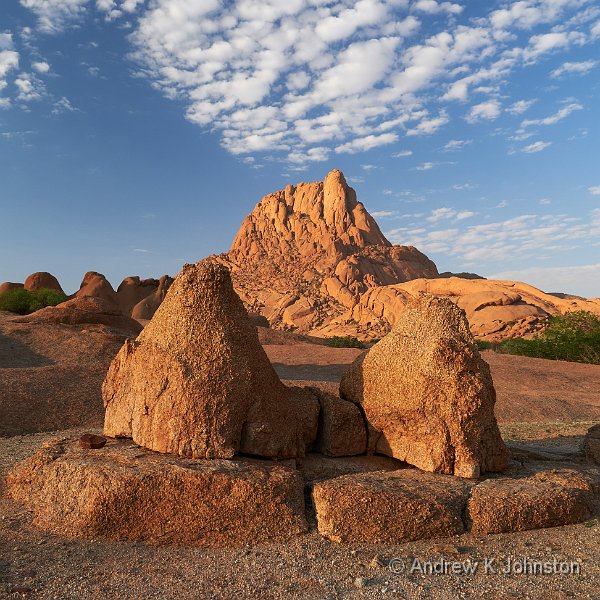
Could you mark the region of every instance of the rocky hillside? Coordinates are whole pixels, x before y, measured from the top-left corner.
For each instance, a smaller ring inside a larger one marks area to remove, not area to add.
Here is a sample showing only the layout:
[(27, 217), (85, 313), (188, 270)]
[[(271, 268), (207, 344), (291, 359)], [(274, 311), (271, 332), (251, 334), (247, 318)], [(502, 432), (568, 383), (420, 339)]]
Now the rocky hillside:
[(293, 330), (318, 336), (351, 335), (367, 339), (385, 335), (398, 319), (410, 299), (424, 292), (451, 299), (465, 310), (475, 336), (490, 340), (532, 335), (542, 327), (547, 316), (575, 310), (587, 310), (600, 313), (600, 300), (590, 300), (559, 294), (547, 294), (527, 284), (508, 281), (490, 281), (469, 273), (454, 276), (450, 273), (439, 274), (434, 263), (414, 247), (391, 245), (339, 170), (333, 170), (322, 182), (302, 183), (271, 194), (262, 199), (243, 223), (228, 254), (219, 257), (231, 267), (236, 289), (250, 310), (263, 314), (274, 328)]
[(317, 329), (355, 306), (362, 295), (373, 287), (400, 283), (423, 277), (437, 277), (436, 265), (414, 247), (391, 245), (338, 169), (328, 174), (323, 182), (303, 183), (280, 190), (263, 198), (242, 224), (229, 252), (219, 257), (231, 267), (236, 289), (251, 310), (263, 314), (273, 326), (308, 331)]
[[(230, 268), (235, 289), (258, 325), (322, 337), (350, 335), (369, 340), (387, 334), (400, 316), (409, 300), (423, 292), (450, 299), (465, 310), (473, 333), (476, 337), (496, 341), (511, 337), (531, 336), (542, 328), (548, 316), (575, 310), (586, 310), (600, 314), (600, 299), (587, 299), (560, 293), (548, 294), (525, 283), (487, 280), (473, 273), (439, 273), (434, 263), (414, 247), (391, 245), (338, 169), (328, 174), (323, 182), (301, 183), (267, 195), (244, 220), (229, 252), (214, 258)], [(112, 308), (145, 324), (152, 316), (164, 298), (173, 280), (165, 275), (158, 280), (127, 276), (115, 290), (102, 274), (90, 271), (84, 277), (75, 298), (96, 297), (108, 302)], [(24, 284), (7, 282), (0, 285), (0, 294), (22, 286), (32, 291), (44, 287), (61, 290), (59, 282), (50, 273), (33, 273)]]

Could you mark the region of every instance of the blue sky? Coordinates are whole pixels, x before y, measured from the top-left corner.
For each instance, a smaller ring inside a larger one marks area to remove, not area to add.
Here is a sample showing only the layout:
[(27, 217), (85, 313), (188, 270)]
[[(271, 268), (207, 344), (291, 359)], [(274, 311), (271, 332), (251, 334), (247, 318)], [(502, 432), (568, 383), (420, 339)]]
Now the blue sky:
[(291, 182), (321, 180), (331, 168), (341, 168), (392, 243), (414, 244), (436, 262), (440, 270), (475, 271), (483, 275), (524, 280), (544, 289), (600, 297), (600, 7), (595, 0), (524, 0), (516, 2), (439, 2), (432, 0), (286, 0), (2, 0), (0, 22), (0, 280), (22, 281), (28, 273), (44, 269), (55, 274), (68, 292), (77, 288), (85, 270), (102, 271), (116, 285), (127, 275), (155, 276), (178, 273), (182, 263), (227, 250), (242, 220), (262, 196)]

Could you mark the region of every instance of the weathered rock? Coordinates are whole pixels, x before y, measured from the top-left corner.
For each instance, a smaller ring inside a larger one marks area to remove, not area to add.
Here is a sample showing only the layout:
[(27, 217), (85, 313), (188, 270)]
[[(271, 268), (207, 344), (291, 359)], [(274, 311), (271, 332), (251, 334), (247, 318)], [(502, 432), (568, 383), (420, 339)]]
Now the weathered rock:
[(437, 275), (436, 266), (414, 247), (392, 246), (382, 233), (375, 221), (360, 202), (340, 171), (332, 170), (323, 182), (301, 183), (266, 196), (244, 221), (228, 253), (218, 258), (231, 266), (235, 287), (250, 310), (264, 314), (273, 326), (308, 332), (353, 306), (359, 295), (371, 287), (402, 282), (417, 277), (433, 277)]
[(185, 265), (152, 320), (136, 340), (126, 342), (111, 365), (103, 387), (103, 394), (106, 410), (104, 434), (114, 437), (132, 437), (135, 442), (150, 449), (197, 458), (230, 458), (237, 452), (261, 456), (283, 458), (302, 457), (306, 447), (314, 442), (319, 406), (316, 398), (304, 390), (288, 389), (281, 383), (258, 340), (258, 335), (231, 283), (229, 270), (213, 261), (204, 261), (195, 265)]
[(79, 289), (75, 295), (78, 298), (87, 297), (89, 296), (99, 298), (110, 303), (116, 308), (120, 308), (118, 298), (112, 286), (105, 277), (105, 276), (97, 272), (90, 271), (85, 274)]
[(160, 279), (157, 287), (153, 293), (147, 296), (135, 305), (131, 311), (131, 316), (136, 319), (141, 320), (147, 320), (151, 319), (165, 297), (169, 288), (173, 282), (172, 278), (164, 274)]
[(19, 283), (7, 282), (3, 282), (5, 283), (0, 284), (0, 294), (3, 294), (12, 290), (17, 289), (21, 289), (24, 287), (23, 284)]
[(320, 405), (319, 428), (315, 450), (327, 456), (338, 457), (359, 455), (366, 452), (367, 440), (367, 432), (365, 422), (358, 406), (353, 403), (328, 394), (316, 388), (310, 388), (318, 398)]
[(375, 431), (369, 431), (369, 448), (405, 461), (424, 470), (472, 478), (489, 471), (503, 471), (507, 464), (507, 452), (499, 432), (494, 414), (495, 392), (488, 365), (481, 357), (469, 329), (464, 312), (448, 300), (424, 296), (417, 299), (405, 310), (392, 332), (353, 363), (342, 379), (340, 386), (340, 396), (361, 405), (368, 421)]
[(28, 276), (26, 279), (23, 287), (27, 290), (32, 291), (43, 289), (50, 289), (55, 290), (61, 293), (64, 293), (57, 279), (51, 274), (47, 272), (37, 272)]
[[(69, 324), (61, 317), (53, 321), (45, 316), (60, 314), (61, 309), (43, 310), (20, 318), (10, 313), (0, 312), (0, 435), (16, 435), (35, 432), (63, 430), (73, 427), (101, 427), (104, 419), (101, 387), (109, 366), (127, 336), (136, 334), (128, 328), (122, 330), (116, 325), (123, 315), (109, 325), (87, 323)], [(129, 319), (130, 324), (139, 328), (139, 324)], [(81, 320), (90, 320), (88, 315)]]
[(141, 280), (139, 276), (131, 276), (125, 278), (118, 287), (116, 292), (119, 304), (124, 314), (131, 315), (133, 308), (141, 301), (154, 293), (157, 289), (159, 285), (159, 281), (155, 279), (149, 279)]
[(166, 544), (175, 543), (202, 546), (238, 546), (270, 540), (289, 538), (306, 531), (302, 478), (296, 470), (272, 462), (245, 460), (225, 460), (197, 461), (156, 454), (137, 447), (125, 441), (109, 441), (105, 447), (93, 452), (79, 448), (77, 440), (61, 440), (49, 444), (14, 469), (7, 477), (8, 493), (34, 513), (36, 525), (60, 535), (79, 537), (150, 541)]
[(319, 534), (337, 542), (388, 543), (399, 543), (421, 539), (451, 536), (465, 532), (462, 515), (472, 484), (460, 479), (424, 473), (414, 469), (403, 469), (399, 471), (362, 473), (314, 483), (313, 498), (316, 510)]
[(584, 450), (587, 460), (592, 463), (600, 465), (600, 425), (595, 425), (589, 429), (584, 440)]
[(129, 337), (136, 337), (142, 330), (142, 326), (135, 320), (123, 314), (116, 304), (101, 297), (87, 296), (73, 298), (54, 307), (46, 307), (31, 314), (12, 319), (14, 322), (37, 324), (47, 323), (72, 325), (99, 324), (104, 325), (121, 333), (125, 332)]
[(426, 293), (439, 297), (448, 298), (465, 310), (473, 336), (494, 342), (513, 337), (530, 337), (544, 329), (548, 316), (567, 313), (576, 310), (584, 310), (600, 314), (600, 299), (585, 299), (571, 296), (563, 297), (545, 293), (534, 287), (521, 282), (454, 278), (416, 279), (403, 283), (370, 288), (362, 295), (348, 312), (315, 331), (319, 335), (332, 335), (337, 331), (345, 330), (345, 334), (371, 337), (379, 332), (387, 332), (401, 316), (411, 298)]
[(479, 534), (501, 533), (567, 525), (582, 522), (592, 517), (596, 512), (599, 498), (597, 489), (600, 482), (600, 472), (594, 476), (574, 469), (543, 470), (524, 476), (508, 478), (489, 479), (476, 486), (473, 490), (467, 506), (467, 518), (472, 532)]

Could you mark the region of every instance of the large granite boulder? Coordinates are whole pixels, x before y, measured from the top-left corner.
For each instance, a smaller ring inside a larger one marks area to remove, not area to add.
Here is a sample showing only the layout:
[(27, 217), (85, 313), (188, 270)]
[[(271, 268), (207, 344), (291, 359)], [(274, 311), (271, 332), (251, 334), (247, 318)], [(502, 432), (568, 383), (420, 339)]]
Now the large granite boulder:
[(308, 391), (287, 388), (279, 379), (259, 342), (257, 333), (232, 285), (228, 269), (212, 260), (192, 265), (185, 265), (151, 321), (136, 340), (128, 340), (113, 361), (102, 389), (106, 411), (104, 434), (114, 437), (131, 437), (138, 444), (157, 451), (196, 458), (230, 458), (237, 453), (280, 458), (302, 457), (316, 437), (319, 407), (318, 400)]
[(6, 479), (10, 495), (34, 513), (34, 523), (41, 528), (66, 536), (146, 541), (204, 546), (239, 546), (276, 539), (286, 539), (306, 531), (302, 477), (298, 471), (283, 464), (249, 459), (200, 461), (156, 454), (124, 441), (110, 440), (101, 450), (82, 449), (78, 440), (62, 440), (51, 442), (15, 468)]
[(494, 413), (495, 392), (488, 365), (481, 357), (471, 334), (464, 312), (449, 300), (425, 295), (412, 301), (391, 333), (353, 363), (342, 379), (340, 387), (340, 396), (361, 405), (369, 424), (369, 449), (392, 456), (427, 471), (472, 478), (489, 471), (502, 471), (507, 466), (507, 450), (501, 438)]

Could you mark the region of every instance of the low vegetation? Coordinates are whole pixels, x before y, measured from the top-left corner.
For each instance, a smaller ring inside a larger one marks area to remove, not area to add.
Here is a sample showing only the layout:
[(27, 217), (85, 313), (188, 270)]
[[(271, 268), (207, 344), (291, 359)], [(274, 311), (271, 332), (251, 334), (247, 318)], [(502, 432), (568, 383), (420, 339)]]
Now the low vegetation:
[(328, 339), (328, 344), (330, 347), (343, 348), (354, 348), (363, 349), (367, 347), (366, 344), (361, 341), (357, 338), (352, 336), (335, 336)]
[(24, 288), (16, 288), (8, 291), (0, 295), (0, 310), (7, 311), (23, 315), (29, 314), (47, 306), (55, 306), (65, 301), (67, 298), (65, 294), (51, 289), (42, 289), (34, 291), (25, 290)]
[(515, 338), (496, 343), (480, 341), (478, 343), (480, 349), (490, 349), (501, 353), (592, 364), (600, 364), (600, 316), (586, 311), (576, 311), (564, 315), (554, 316), (548, 319), (548, 323), (544, 331), (532, 339)]

